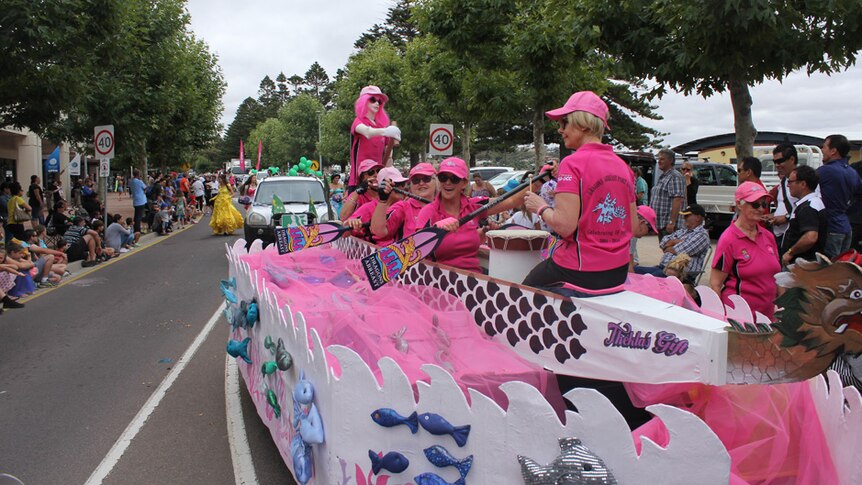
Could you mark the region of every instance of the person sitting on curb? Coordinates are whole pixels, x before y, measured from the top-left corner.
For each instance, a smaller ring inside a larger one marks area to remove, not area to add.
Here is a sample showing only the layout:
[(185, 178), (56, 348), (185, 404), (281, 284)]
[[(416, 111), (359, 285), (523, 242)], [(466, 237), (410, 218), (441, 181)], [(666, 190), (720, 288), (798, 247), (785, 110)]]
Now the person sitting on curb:
[(90, 267), (99, 263), (98, 257), (101, 255), (101, 240), (97, 232), (87, 228), (85, 219), (76, 216), (73, 219), (73, 224), (66, 232), (63, 236), (67, 245), (66, 252), (69, 262), (73, 262), (83, 260), (82, 267)]
[(121, 214), (116, 214), (112, 216), (112, 222), (106, 230), (105, 237), (105, 242), (106, 246), (113, 249), (118, 253), (123, 253), (128, 252), (132, 244), (136, 243), (139, 233), (133, 233), (132, 228), (128, 226), (128, 219), (124, 225)]
[(45, 242), (46, 232), (45, 226), (38, 225), (33, 229), (33, 234), (28, 243), (30, 252), (38, 256), (52, 256), (54, 260), (51, 271), (62, 276), (68, 276), (72, 274), (67, 271), (68, 257), (63, 251), (49, 248)]
[(32, 277), (36, 271), (36, 266), (25, 253), (23, 248), (20, 244), (13, 242), (6, 243), (7, 262), (15, 265), (20, 274), (14, 281), (14, 287), (8, 290), (7, 294), (14, 297), (23, 297), (32, 294), (36, 289), (36, 285)]
[(96, 232), (99, 238), (98, 241), (99, 246), (101, 249), (99, 259), (102, 261), (106, 261), (117, 255), (114, 249), (109, 247), (106, 247), (104, 239), (105, 227), (103, 220), (97, 220), (92, 223), (92, 230)]
[(7, 259), (7, 254), (5, 248), (0, 247), (0, 307), (0, 314), (4, 309), (23, 308), (24, 304), (19, 302), (15, 299), (7, 294), (15, 285), (15, 278), (24, 276), (24, 273), (18, 270), (17, 265), (11, 261)]
[[(37, 241), (34, 248), (33, 243), (36, 237), (36, 232), (32, 229), (28, 229), (24, 231), (24, 240), (13, 239), (12, 242), (20, 245), (23, 249), (23, 256), (31, 261), (35, 264), (36, 270), (35, 274), (32, 274), (33, 280), (39, 288), (50, 287), (56, 286), (60, 279), (60, 275), (54, 273), (60, 269), (54, 268), (55, 262), (55, 257), (50, 254), (41, 254), (35, 250), (39, 249)], [(44, 227), (37, 224), (37, 227)]]
[(662, 238), (660, 246), (664, 253), (660, 262), (657, 266), (635, 266), (635, 273), (642, 274), (650, 274), (660, 277), (666, 277), (668, 265), (679, 255), (685, 253), (691, 258), (687, 268), (687, 274), (691, 275), (701, 271), (703, 267), (707, 253), (710, 247), (710, 241), (708, 233), (704, 227), (705, 211), (703, 207), (695, 204), (688, 207), (679, 213), (685, 217), (684, 227)]

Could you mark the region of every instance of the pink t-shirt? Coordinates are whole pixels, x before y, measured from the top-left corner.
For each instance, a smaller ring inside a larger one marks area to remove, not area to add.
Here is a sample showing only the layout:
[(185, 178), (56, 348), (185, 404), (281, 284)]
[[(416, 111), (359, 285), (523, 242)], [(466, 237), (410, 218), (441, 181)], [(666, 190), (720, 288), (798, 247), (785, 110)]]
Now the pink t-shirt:
[(417, 225), (420, 212), (424, 206), (423, 203), (413, 199), (406, 199), (398, 202), (391, 206), (387, 213), (387, 232), (389, 237), (397, 237), (402, 238), (410, 235), (414, 233), (422, 226)]
[(358, 164), (362, 161), (367, 159), (371, 159), (384, 164), (382, 159), (387, 138), (382, 136), (367, 138), (363, 135), (356, 132), (357, 125), (363, 124), (371, 128), (380, 128), (376, 123), (366, 118), (355, 118), (351, 127), (350, 173), (348, 182), (348, 186), (354, 186), (359, 184)]
[[(379, 202), (379, 199), (373, 199), (359, 207), (351, 216), (351, 218), (358, 218), (364, 223), (369, 223)], [(395, 240), (389, 237), (383, 240), (378, 239), (371, 234), (370, 228), (364, 228), (351, 232), (354, 236), (369, 240), (374, 243), (383, 246), (388, 245)]]
[(610, 270), (628, 264), (630, 240), (632, 236), (631, 205), (634, 201), (634, 175), (624, 161), (615, 155), (611, 146), (594, 143), (590, 143), (582, 146), (574, 153), (563, 159), (558, 174), (556, 192), (576, 194), (582, 199), (578, 227), (573, 234), (560, 240), (553, 254), (553, 262), (565, 268), (580, 271), (593, 272)]
[(356, 211), (364, 205), (373, 200), (377, 200), (378, 199), (373, 199), (366, 194), (368, 193), (365, 193), (357, 195), (356, 203), (354, 207), (354, 211), (350, 214), (345, 217), (341, 218), (345, 220), (349, 218), (354, 218)]
[[(435, 261), (444, 264), (471, 271), (481, 272), (478, 256), (478, 250), (481, 242), (478, 231), (479, 226), (476, 218), (459, 227), (456, 232), (447, 234), (434, 252)], [(421, 209), (417, 221), (417, 228), (422, 228), (429, 224), (433, 226), (437, 222), (452, 217), (460, 218), (480, 207), (479, 201), (488, 200), (482, 197), (474, 198), (461, 197), (460, 212), (456, 217), (445, 212), (439, 196)]]
[(777, 286), (774, 276), (781, 269), (778, 257), (778, 250), (773, 236), (769, 231), (759, 226), (755, 241), (748, 238), (735, 224), (731, 224), (717, 241), (712, 267), (728, 274), (721, 296), (723, 303), (730, 303), (728, 296), (737, 293), (748, 303), (752, 310), (758, 311), (771, 319), (774, 315), (774, 302)]

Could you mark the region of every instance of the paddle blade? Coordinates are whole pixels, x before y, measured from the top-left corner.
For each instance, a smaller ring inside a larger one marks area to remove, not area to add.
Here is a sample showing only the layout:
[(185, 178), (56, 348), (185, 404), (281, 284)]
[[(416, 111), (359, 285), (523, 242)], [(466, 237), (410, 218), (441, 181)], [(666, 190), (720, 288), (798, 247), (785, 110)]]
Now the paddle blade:
[(278, 227), (275, 230), (275, 236), (277, 248), (280, 255), (328, 243), (337, 239), (350, 230), (336, 223), (328, 222), (319, 224), (304, 226)]
[(409, 268), (428, 256), (435, 250), (447, 232), (438, 228), (427, 228), (412, 235), (382, 248), (361, 260), (364, 271), (373, 290), (378, 289), (401, 274)]

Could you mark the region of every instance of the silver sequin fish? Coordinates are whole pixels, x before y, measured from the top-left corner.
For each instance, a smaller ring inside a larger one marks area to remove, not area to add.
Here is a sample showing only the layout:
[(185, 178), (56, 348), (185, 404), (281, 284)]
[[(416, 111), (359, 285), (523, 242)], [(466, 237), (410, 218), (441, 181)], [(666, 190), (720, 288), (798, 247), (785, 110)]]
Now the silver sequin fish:
[(591, 485), (595, 484), (610, 485), (617, 485), (616, 480), (601, 458), (594, 454), (576, 438), (559, 438), (561, 453), (554, 461), (544, 467), (529, 458), (519, 455), (518, 459), (521, 465), (525, 485), (554, 485), (558, 484), (575, 485)]
[(404, 337), (407, 327), (405, 326), (399, 330), (388, 337), (393, 341), (396, 349), (397, 350), (402, 353), (407, 354), (409, 350), (409, 345), (407, 341)]

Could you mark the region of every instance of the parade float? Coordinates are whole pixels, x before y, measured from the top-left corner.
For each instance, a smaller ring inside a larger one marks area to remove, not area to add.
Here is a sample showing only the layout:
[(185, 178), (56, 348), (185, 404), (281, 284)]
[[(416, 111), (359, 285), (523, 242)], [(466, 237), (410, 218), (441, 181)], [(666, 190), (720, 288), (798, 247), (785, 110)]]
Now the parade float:
[[(335, 242), (287, 254), (240, 240), (227, 248), (229, 279), (222, 282), (230, 333), (227, 351), (235, 359), (257, 410), (298, 484), (416, 484), (661, 483), (665, 484), (788, 483), (862, 483), (862, 398), (854, 387), (843, 388), (837, 373), (825, 370), (844, 354), (862, 351), (862, 270), (852, 262), (797, 264), (782, 284), (789, 288), (776, 324), (752, 313), (741, 299), (726, 307), (709, 288), (698, 287), (702, 305), (695, 305), (676, 280), (647, 277), (630, 280), (624, 292), (592, 298), (571, 298), (421, 260), (385, 286), (373, 292), (360, 261), (379, 249), (349, 236)], [(554, 374), (624, 382), (656, 418), (634, 434), (611, 401), (593, 389), (573, 389), (560, 396)]]

